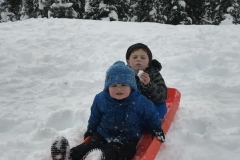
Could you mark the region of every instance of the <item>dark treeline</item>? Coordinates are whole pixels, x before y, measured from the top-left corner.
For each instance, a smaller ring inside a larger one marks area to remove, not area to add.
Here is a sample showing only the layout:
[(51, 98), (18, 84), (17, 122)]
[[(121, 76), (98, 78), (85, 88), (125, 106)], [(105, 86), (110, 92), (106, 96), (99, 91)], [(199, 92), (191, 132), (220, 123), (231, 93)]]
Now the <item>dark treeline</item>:
[(87, 19), (100, 20), (107, 17), (110, 21), (121, 21), (144, 22), (151, 22), (176, 25), (183, 24), (188, 25), (192, 24), (201, 25), (208, 24), (217, 25), (228, 18), (233, 24), (240, 24), (240, 0), (5, 0), (1, 5), (1, 21), (4, 22), (11, 20), (12, 21), (21, 20), (30, 18), (47, 17), (70, 18)]

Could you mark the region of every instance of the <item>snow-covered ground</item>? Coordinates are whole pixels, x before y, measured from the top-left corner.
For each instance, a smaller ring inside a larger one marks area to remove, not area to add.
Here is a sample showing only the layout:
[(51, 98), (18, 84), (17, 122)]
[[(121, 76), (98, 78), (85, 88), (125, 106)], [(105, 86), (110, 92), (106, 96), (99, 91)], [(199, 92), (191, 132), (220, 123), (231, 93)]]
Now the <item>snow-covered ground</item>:
[(153, 52), (153, 58), (158, 59), (162, 64), (163, 68), (161, 72), (166, 82), (167, 86), (177, 88), (182, 94), (180, 106), (173, 123), (166, 137), (166, 141), (155, 159), (160, 160), (239, 160), (240, 154), (240, 49), (240, 27), (235, 25), (207, 26), (176, 26), (151, 23), (135, 23), (61, 19), (30, 19), (25, 21), (4, 23), (0, 23), (0, 153), (0, 160), (50, 160), (50, 146), (54, 138), (61, 135), (66, 136), (69, 140), (71, 147), (75, 146), (83, 141), (83, 135), (86, 130), (90, 109), (94, 96), (103, 89), (105, 72), (112, 63), (118, 60), (125, 60), (125, 54), (128, 47), (134, 43), (141, 42), (147, 44)]

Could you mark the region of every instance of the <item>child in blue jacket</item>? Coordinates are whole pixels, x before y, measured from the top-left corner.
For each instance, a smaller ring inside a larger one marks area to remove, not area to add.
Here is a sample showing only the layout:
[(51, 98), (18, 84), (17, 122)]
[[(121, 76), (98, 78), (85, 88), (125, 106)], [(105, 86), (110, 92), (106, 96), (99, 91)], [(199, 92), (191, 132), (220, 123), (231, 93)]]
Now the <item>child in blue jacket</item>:
[[(150, 49), (149, 49), (147, 45), (141, 43), (137, 43), (132, 45), (127, 49), (126, 56), (127, 65), (133, 69), (135, 73), (137, 86), (141, 93), (154, 103), (156, 107), (159, 114), (159, 119), (163, 119), (167, 111), (166, 103), (165, 103), (168, 97), (167, 88), (165, 84), (165, 82), (160, 72), (162, 68), (161, 64), (155, 59), (152, 59), (152, 53)], [(143, 72), (140, 76), (139, 73), (140, 71), (144, 71)]]
[(161, 124), (156, 108), (153, 103), (140, 93), (137, 87), (134, 72), (131, 68), (127, 66), (121, 61), (117, 61), (111, 66), (106, 73), (105, 85), (103, 91), (96, 95), (91, 108), (91, 112), (86, 133), (84, 135), (84, 139), (89, 136), (91, 136), (89, 141), (72, 148), (68, 151), (69, 147), (67, 139), (63, 137), (54, 141), (51, 147), (51, 152), (53, 160), (65, 160), (66, 158), (70, 160), (91, 159), (89, 157), (98, 155), (100, 160), (131, 160), (134, 156), (136, 152), (136, 147), (140, 139), (141, 133), (141, 123), (143, 119), (153, 135), (155, 135), (161, 142), (165, 142), (165, 137), (160, 124)]

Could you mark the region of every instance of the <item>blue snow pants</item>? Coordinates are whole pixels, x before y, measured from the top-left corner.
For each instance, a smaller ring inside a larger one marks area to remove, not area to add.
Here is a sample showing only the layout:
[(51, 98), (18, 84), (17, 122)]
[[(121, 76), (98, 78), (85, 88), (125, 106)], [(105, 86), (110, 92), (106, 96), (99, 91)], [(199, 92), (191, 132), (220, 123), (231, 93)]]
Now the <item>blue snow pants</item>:
[[(157, 111), (159, 115), (159, 118), (162, 119), (164, 118), (164, 116), (167, 112), (167, 108), (166, 103), (159, 103), (153, 102), (156, 107)], [(143, 120), (142, 125), (142, 129), (143, 131), (148, 130), (148, 128), (145, 122)]]

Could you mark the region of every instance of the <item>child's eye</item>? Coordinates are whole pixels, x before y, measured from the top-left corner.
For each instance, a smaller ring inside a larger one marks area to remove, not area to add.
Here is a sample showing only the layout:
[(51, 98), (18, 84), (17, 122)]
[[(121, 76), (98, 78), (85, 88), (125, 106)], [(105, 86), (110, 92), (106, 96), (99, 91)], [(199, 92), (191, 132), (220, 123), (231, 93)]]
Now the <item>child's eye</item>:
[(127, 84), (122, 84), (122, 86), (127, 86)]
[(109, 87), (116, 87), (118, 85), (112, 85)]

